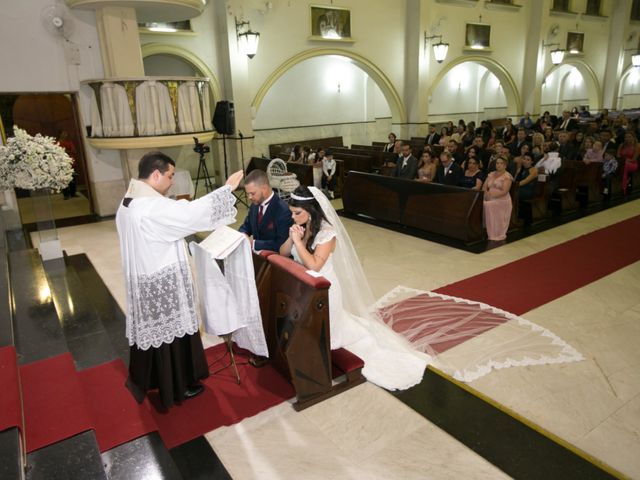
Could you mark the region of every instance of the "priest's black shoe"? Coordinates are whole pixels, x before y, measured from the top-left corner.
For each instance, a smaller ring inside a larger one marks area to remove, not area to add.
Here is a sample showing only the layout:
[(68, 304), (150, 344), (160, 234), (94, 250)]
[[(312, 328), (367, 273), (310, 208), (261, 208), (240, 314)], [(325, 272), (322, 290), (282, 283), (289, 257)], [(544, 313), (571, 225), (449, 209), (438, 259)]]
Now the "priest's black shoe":
[(195, 397), (200, 394), (204, 391), (204, 386), (200, 384), (196, 384), (188, 387), (187, 388), (184, 394), (184, 399), (187, 400)]

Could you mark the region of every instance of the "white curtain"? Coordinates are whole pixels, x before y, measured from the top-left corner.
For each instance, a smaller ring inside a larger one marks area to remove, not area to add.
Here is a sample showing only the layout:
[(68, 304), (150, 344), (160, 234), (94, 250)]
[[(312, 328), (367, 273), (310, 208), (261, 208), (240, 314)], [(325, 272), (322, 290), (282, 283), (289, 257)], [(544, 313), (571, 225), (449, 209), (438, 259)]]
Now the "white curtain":
[(146, 81), (136, 87), (136, 107), (138, 135), (162, 135), (175, 133), (175, 129), (176, 125), (169, 93), (167, 86), (159, 82), (153, 81)]
[(202, 113), (200, 104), (200, 100), (197, 87), (194, 81), (189, 81), (181, 84), (178, 88), (178, 124), (180, 132), (198, 132), (204, 130)]
[(126, 91), (124, 86), (108, 82), (102, 85), (100, 89), (102, 110), (102, 123), (104, 137), (134, 136), (134, 127), (130, 108)]

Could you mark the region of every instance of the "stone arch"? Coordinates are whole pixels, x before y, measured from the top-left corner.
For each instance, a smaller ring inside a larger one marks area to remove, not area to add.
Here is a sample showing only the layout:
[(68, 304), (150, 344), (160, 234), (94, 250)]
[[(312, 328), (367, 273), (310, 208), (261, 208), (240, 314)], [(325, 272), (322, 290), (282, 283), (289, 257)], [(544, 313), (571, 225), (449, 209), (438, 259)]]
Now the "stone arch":
[(216, 77), (204, 61), (190, 51), (180, 47), (172, 45), (157, 43), (150, 43), (141, 46), (142, 57), (145, 58), (149, 56), (163, 54), (177, 57), (187, 62), (204, 75), (210, 79), (210, 89), (215, 101), (221, 100), (222, 96), (220, 85)]
[[(601, 109), (602, 101), (602, 94), (597, 77), (591, 67), (583, 61), (578, 59), (568, 58), (562, 64), (552, 66), (544, 75), (543, 82), (552, 73), (563, 66), (574, 66), (582, 76), (585, 81), (589, 102), (589, 109), (593, 111), (597, 111)], [(541, 108), (540, 104), (537, 106), (539, 111)], [(539, 87), (541, 92), (542, 87), (542, 83)]]
[(506, 98), (507, 104), (507, 111), (509, 116), (515, 116), (520, 115), (522, 106), (521, 99), (516, 84), (506, 68), (501, 64), (490, 58), (476, 55), (477, 56), (465, 56), (457, 58), (449, 63), (437, 74), (432, 83), (427, 94), (427, 99), (431, 96), (434, 90), (443, 79), (448, 72), (458, 65), (469, 62), (477, 63), (483, 66), (498, 78)]
[(626, 108), (624, 104), (624, 94), (623, 89), (626, 81), (631, 73), (638, 71), (637, 67), (635, 67), (630, 63), (623, 71), (620, 77), (617, 87), (617, 94), (615, 100), (615, 104), (614, 108), (621, 109)]
[(274, 70), (264, 82), (257, 92), (252, 102), (251, 107), (253, 112), (257, 112), (264, 98), (269, 90), (282, 75), (294, 66), (303, 61), (314, 57), (332, 55), (346, 57), (352, 60), (354, 64), (368, 74), (380, 89), (389, 105), (394, 123), (402, 123), (406, 122), (406, 111), (398, 93), (392, 83), (379, 67), (365, 57), (347, 50), (332, 48), (319, 48), (301, 52), (287, 60)]

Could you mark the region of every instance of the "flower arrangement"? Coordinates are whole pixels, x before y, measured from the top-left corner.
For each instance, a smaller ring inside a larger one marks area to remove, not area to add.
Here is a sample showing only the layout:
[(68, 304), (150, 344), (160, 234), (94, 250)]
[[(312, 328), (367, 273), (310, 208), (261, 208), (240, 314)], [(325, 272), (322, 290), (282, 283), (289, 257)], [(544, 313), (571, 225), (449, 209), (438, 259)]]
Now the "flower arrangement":
[(0, 190), (10, 189), (15, 187), (30, 190), (50, 189), (58, 191), (68, 186), (73, 177), (72, 159), (53, 137), (49, 137), (38, 134), (32, 136), (18, 127), (14, 125), (14, 136), (9, 138), (6, 146), (0, 146)]

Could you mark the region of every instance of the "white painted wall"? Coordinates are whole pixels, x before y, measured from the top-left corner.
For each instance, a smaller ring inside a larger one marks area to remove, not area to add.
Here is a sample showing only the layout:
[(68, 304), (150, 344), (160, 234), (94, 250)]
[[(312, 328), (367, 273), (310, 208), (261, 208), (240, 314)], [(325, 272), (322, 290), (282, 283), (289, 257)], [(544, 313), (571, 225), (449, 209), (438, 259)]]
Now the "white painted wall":
[(203, 76), (203, 73), (199, 72), (190, 64), (181, 58), (169, 55), (160, 54), (149, 56), (143, 59), (145, 76)]
[(450, 69), (435, 88), (431, 96), (429, 109), (431, 122), (438, 122), (451, 120), (456, 122), (459, 117), (468, 121), (477, 121), (487, 118), (492, 119), (505, 114), (507, 105), (506, 98), (503, 90), (497, 77), (483, 66), (473, 62), (465, 62)]
[(562, 65), (549, 74), (546, 78), (542, 90), (541, 103), (544, 110), (548, 110), (553, 114), (559, 114), (565, 109), (570, 109), (571, 107), (589, 104), (587, 87), (583, 75), (574, 67), (570, 65)]
[(325, 56), (308, 59), (296, 65), (285, 73), (269, 90), (256, 114), (253, 125), (255, 130), (339, 123), (363, 122), (378, 117), (389, 117), (390, 111), (381, 92), (374, 82), (368, 81), (368, 75), (343, 57)]
[(640, 108), (640, 69), (636, 68), (632, 68), (625, 77), (622, 83), (622, 87), (620, 93), (620, 108), (630, 109), (631, 108)]

